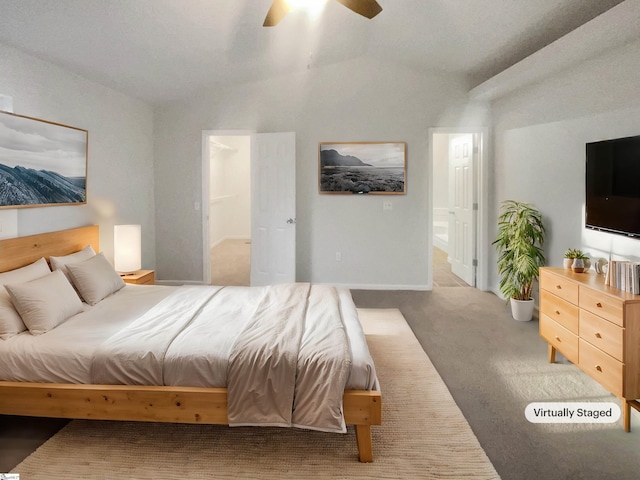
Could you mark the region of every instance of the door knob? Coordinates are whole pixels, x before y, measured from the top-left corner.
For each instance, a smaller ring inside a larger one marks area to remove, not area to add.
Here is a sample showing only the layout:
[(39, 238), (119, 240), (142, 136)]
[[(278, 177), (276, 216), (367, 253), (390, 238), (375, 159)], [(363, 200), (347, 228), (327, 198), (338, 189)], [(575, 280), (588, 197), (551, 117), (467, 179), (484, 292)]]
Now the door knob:
[(285, 222), (288, 224), (295, 224), (296, 222), (296, 220), (292, 218), (290, 218)]

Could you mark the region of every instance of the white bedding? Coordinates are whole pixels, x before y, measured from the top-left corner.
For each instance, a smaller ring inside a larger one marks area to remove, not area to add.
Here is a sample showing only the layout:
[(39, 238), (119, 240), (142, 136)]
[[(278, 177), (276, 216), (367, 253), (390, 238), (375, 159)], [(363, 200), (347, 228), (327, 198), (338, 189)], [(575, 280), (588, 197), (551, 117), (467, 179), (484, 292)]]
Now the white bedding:
[[(0, 380), (11, 381), (69, 383), (91, 383), (91, 365), (93, 356), (104, 342), (117, 334), (181, 287), (129, 285), (92, 307), (85, 306), (85, 311), (72, 317), (46, 334), (35, 336), (25, 332), (0, 342)], [(204, 291), (210, 289), (212, 297), (196, 318), (169, 341), (170, 345), (166, 353), (166, 365), (163, 381), (165, 385), (208, 387), (226, 387), (227, 365), (232, 346), (249, 316), (252, 306), (264, 293), (261, 287), (196, 287)], [(351, 352), (352, 362), (345, 388), (364, 390), (378, 389), (374, 366), (349, 291), (345, 289), (336, 289)], [(170, 323), (170, 316), (164, 319)]]
[(92, 307), (85, 304), (83, 313), (77, 314), (43, 335), (35, 336), (26, 331), (0, 342), (0, 380), (7, 381), (66, 383), (90, 383), (90, 368), (92, 355), (97, 347), (108, 338), (116, 333), (170, 294), (175, 287), (151, 286), (144, 287), (128, 285), (112, 296), (108, 297)]

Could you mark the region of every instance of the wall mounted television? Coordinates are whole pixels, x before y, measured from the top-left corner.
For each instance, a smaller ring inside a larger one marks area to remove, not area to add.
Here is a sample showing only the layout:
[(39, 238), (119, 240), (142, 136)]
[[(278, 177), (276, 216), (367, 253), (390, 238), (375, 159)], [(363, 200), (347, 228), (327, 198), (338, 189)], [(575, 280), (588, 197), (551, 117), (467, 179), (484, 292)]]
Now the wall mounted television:
[(586, 143), (586, 193), (585, 226), (589, 228), (634, 237), (640, 237), (640, 135), (638, 136)]

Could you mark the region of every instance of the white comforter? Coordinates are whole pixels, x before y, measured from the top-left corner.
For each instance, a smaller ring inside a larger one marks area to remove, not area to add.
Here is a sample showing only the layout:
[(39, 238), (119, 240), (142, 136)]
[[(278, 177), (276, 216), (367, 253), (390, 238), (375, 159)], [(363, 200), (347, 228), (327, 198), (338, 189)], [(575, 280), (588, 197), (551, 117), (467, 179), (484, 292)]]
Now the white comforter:
[[(130, 286), (39, 338), (24, 333), (0, 344), (0, 380), (88, 383), (181, 385), (186, 386), (227, 387), (229, 391), (229, 420), (232, 425), (289, 425), (328, 431), (344, 431), (341, 402), (343, 389), (378, 389), (374, 367), (348, 290), (304, 284), (288, 286), (252, 288), (240, 287), (142, 287)], [(287, 390), (282, 401), (278, 400), (275, 416), (252, 408), (268, 395)], [(282, 363), (287, 366), (274, 377), (265, 376), (277, 362), (274, 355), (285, 344), (288, 360), (296, 350), (296, 360)], [(247, 348), (259, 337), (268, 338), (269, 348)], [(269, 318), (272, 325), (254, 328), (258, 318)], [(260, 367), (251, 374), (246, 370), (247, 356), (254, 358), (248, 363)], [(293, 321), (281, 322), (285, 310)], [(325, 407), (317, 408), (317, 401), (325, 402)], [(280, 345), (283, 334), (289, 341)], [(122, 321), (114, 312), (127, 319)]]

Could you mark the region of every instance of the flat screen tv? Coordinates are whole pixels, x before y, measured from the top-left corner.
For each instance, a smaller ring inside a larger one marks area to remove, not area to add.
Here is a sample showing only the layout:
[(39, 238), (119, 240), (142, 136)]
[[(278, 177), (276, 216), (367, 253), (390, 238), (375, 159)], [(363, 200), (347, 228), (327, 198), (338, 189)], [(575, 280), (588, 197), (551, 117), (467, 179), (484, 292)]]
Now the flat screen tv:
[(635, 237), (640, 237), (640, 136), (629, 137), (595, 142), (586, 144), (586, 195), (585, 224), (587, 228)]

